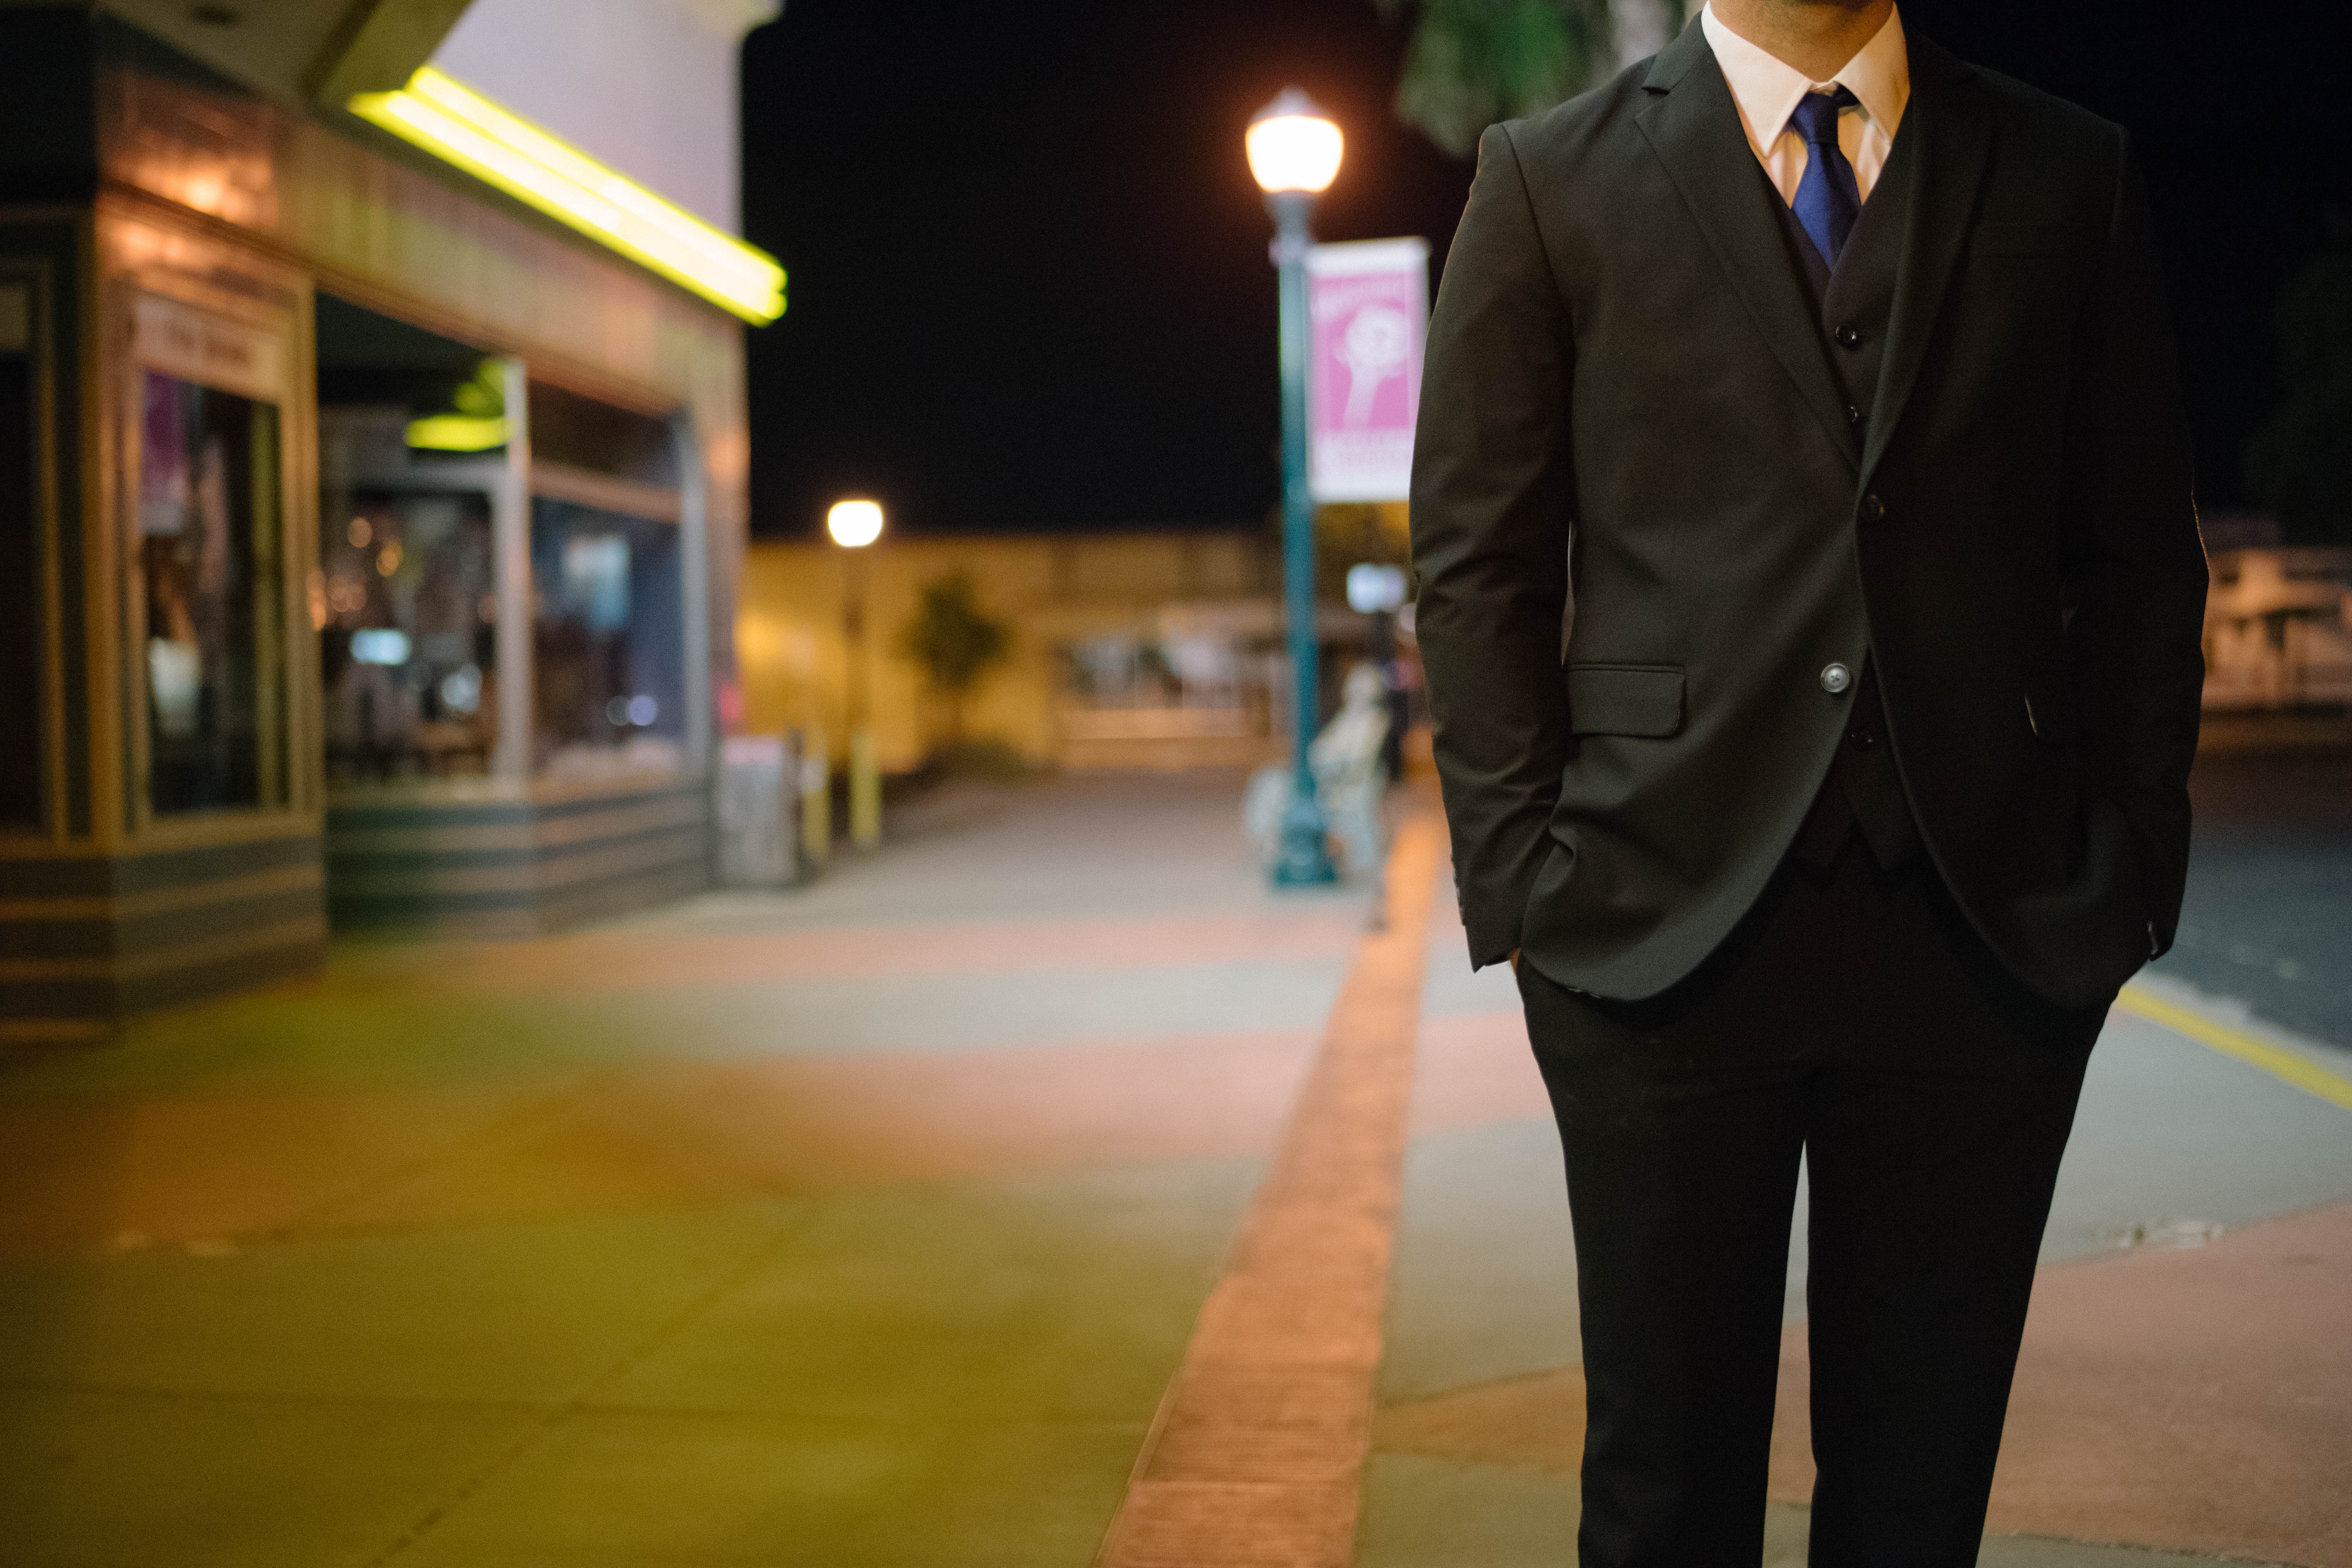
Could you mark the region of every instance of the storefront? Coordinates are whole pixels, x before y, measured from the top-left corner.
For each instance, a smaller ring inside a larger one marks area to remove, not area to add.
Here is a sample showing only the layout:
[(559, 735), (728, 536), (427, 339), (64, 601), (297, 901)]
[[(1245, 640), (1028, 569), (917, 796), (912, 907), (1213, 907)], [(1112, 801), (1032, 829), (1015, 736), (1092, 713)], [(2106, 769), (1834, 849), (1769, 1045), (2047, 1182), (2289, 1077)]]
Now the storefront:
[(0, 1039), (98, 1033), (130, 1011), (299, 971), (318, 963), (331, 922), (525, 934), (687, 892), (706, 883), (714, 689), (731, 677), (731, 613), (745, 519), (742, 318), (613, 246), (597, 244), (362, 122), (241, 85), (102, 13), (0, 8)]

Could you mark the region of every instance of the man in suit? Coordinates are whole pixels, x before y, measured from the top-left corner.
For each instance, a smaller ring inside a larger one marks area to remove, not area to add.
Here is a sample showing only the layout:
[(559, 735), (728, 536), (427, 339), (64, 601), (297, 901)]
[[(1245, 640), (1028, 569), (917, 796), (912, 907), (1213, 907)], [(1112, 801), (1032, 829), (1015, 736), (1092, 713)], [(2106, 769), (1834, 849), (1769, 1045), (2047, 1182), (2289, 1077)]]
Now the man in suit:
[(2120, 983), (2171, 941), (2184, 879), (2207, 575), (2193, 511), (2184, 423), (2142, 183), (2120, 129), (1906, 35), (1891, 0), (1717, 0), (1660, 55), (1552, 112), (1489, 129), (1431, 324), (1412, 502), (1419, 615), (1463, 916), (1475, 964), (1512, 962), (1563, 1138), (1578, 1254), (1588, 1411), (1580, 1543), (1584, 1568), (1758, 1563), (1790, 1227), (1801, 1154), (1809, 1175), (1815, 1565), (1974, 1563), (2041, 1234), (2089, 1050)]

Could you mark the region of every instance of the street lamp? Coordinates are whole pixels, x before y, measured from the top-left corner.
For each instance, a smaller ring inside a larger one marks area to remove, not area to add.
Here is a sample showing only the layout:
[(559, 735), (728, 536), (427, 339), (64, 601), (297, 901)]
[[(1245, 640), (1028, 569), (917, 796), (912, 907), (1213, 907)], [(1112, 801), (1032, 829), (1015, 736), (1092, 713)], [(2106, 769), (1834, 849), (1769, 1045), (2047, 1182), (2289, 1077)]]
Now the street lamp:
[(835, 543), (843, 549), (845, 655), (847, 672), (845, 724), (849, 743), (849, 826), (852, 844), (862, 850), (875, 847), (880, 838), (881, 807), (878, 765), (867, 710), (864, 549), (873, 544), (883, 532), (884, 514), (880, 505), (869, 499), (838, 500), (827, 512), (827, 531)]
[(1308, 885), (1331, 882), (1337, 876), (1328, 850), (1326, 819), (1317, 799), (1310, 753), (1319, 718), (1314, 575), (1313, 510), (1307, 479), (1307, 379), (1310, 349), (1306, 264), (1314, 200), (1335, 178), (1344, 149), (1341, 132), (1297, 88), (1286, 88), (1252, 120), (1244, 137), (1251, 171), (1263, 191), (1276, 229), (1271, 255), (1278, 271), (1286, 616), (1295, 681), (1294, 784), (1272, 872), (1276, 885)]

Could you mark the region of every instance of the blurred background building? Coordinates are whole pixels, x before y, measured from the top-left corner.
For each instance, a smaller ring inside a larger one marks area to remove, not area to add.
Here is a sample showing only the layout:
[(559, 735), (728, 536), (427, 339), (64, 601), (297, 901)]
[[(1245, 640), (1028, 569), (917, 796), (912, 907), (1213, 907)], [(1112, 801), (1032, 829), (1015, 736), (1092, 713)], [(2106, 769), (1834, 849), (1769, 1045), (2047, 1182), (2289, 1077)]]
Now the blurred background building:
[[(1256, 532), (1123, 532), (898, 541), (876, 552), (865, 594), (876, 637), (861, 650), (845, 637), (840, 609), (845, 560), (824, 546), (761, 540), (750, 550), (739, 638), (748, 728), (842, 735), (848, 659), (870, 659), (877, 746), (886, 771), (908, 772), (941, 745), (982, 737), (1026, 764), (1257, 763), (1268, 753), (1271, 651), (1278, 643), (1279, 560), (1274, 539)], [(904, 635), (921, 614), (926, 586), (963, 583), (973, 612), (1003, 629), (1003, 651), (951, 714)]]
[(2209, 750), (2344, 745), (2352, 736), (2352, 548), (2308, 544), (2281, 546), (2278, 521), (2262, 514), (2224, 514), (2204, 520), (2212, 580), (2206, 608), (2203, 746)]
[[(845, 733), (849, 660), (866, 660), (881, 767), (901, 774), (960, 751), (1021, 766), (1177, 768), (1263, 763), (1285, 753), (1290, 686), (1280, 611), (1280, 540), (1266, 527), (1139, 529), (933, 537), (887, 542), (872, 552), (862, 593), (870, 628), (862, 647), (845, 635), (842, 608), (850, 560), (828, 545), (755, 540), (746, 563), (737, 643), (744, 695), (743, 727), (753, 731), (801, 731), (819, 747)], [(1003, 634), (1001, 654), (983, 664), (967, 689), (949, 691), (923, 657), (919, 640), (943, 589)], [(1371, 655), (1373, 619), (1334, 602), (1318, 607), (1328, 712), (1350, 664)], [(1331, 508), (1319, 579), (1336, 591), (1353, 553), (1368, 552), (1345, 514), (1370, 508)]]
[(330, 925), (406, 923), (521, 932), (690, 890), (708, 880), (709, 771), (719, 693), (731, 689), (733, 608), (747, 514), (743, 329), (782, 312), (783, 275), (737, 228), (737, 44), (773, 0), (237, 0), (0, 5), (0, 627), (7, 672), (0, 723), (0, 1031), (35, 1038), (93, 1033), (127, 1011), (296, 971), (319, 960)]

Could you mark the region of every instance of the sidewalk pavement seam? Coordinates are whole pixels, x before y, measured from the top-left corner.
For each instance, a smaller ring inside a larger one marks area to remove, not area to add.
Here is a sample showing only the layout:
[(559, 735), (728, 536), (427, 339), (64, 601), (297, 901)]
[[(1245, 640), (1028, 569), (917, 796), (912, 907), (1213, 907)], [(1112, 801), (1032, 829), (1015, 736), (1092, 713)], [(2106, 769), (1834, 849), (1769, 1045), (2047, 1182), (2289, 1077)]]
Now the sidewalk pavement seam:
[(2126, 985), (2116, 1002), (2116, 1008), (2157, 1024), (2265, 1072), (2294, 1087), (2347, 1110), (2352, 1110), (2352, 1081), (2322, 1067), (2311, 1059), (2240, 1028), (2233, 1027), (2174, 1001), (2160, 998), (2142, 985)]
[(608, 1088), (620, 1075), (609, 1068), (580, 1081), (521, 1101), (480, 1128), (450, 1138), (433, 1148), (359, 1180), (343, 1190), (324, 1194), (291, 1213), (282, 1223), (250, 1238), (267, 1243), (288, 1241), (309, 1232), (334, 1229), (336, 1216), (360, 1212), (424, 1181), (475, 1150), (509, 1143), (551, 1123)]
[(1272, 1166), (1169, 1386), (1097, 1559), (1097, 1568), (1346, 1568), (1353, 1554), (1402, 1173), (1432, 899), (1441, 860), (1438, 816), (1425, 805), (1402, 824), (1386, 869), (1386, 919), (1365, 936), (1327, 1023), (1323, 1044)]
[(366, 1568), (382, 1568), (417, 1544), (450, 1516), (505, 1474), (574, 1417), (596, 1408), (593, 1399), (598, 1392), (610, 1388), (719, 1300), (752, 1278), (812, 1222), (801, 1215), (778, 1226), (769, 1237), (751, 1248), (741, 1261), (585, 1383), (578, 1392), (549, 1408), (540, 1421), (502, 1453), (459, 1486), (448, 1498), (426, 1511), (370, 1561)]

